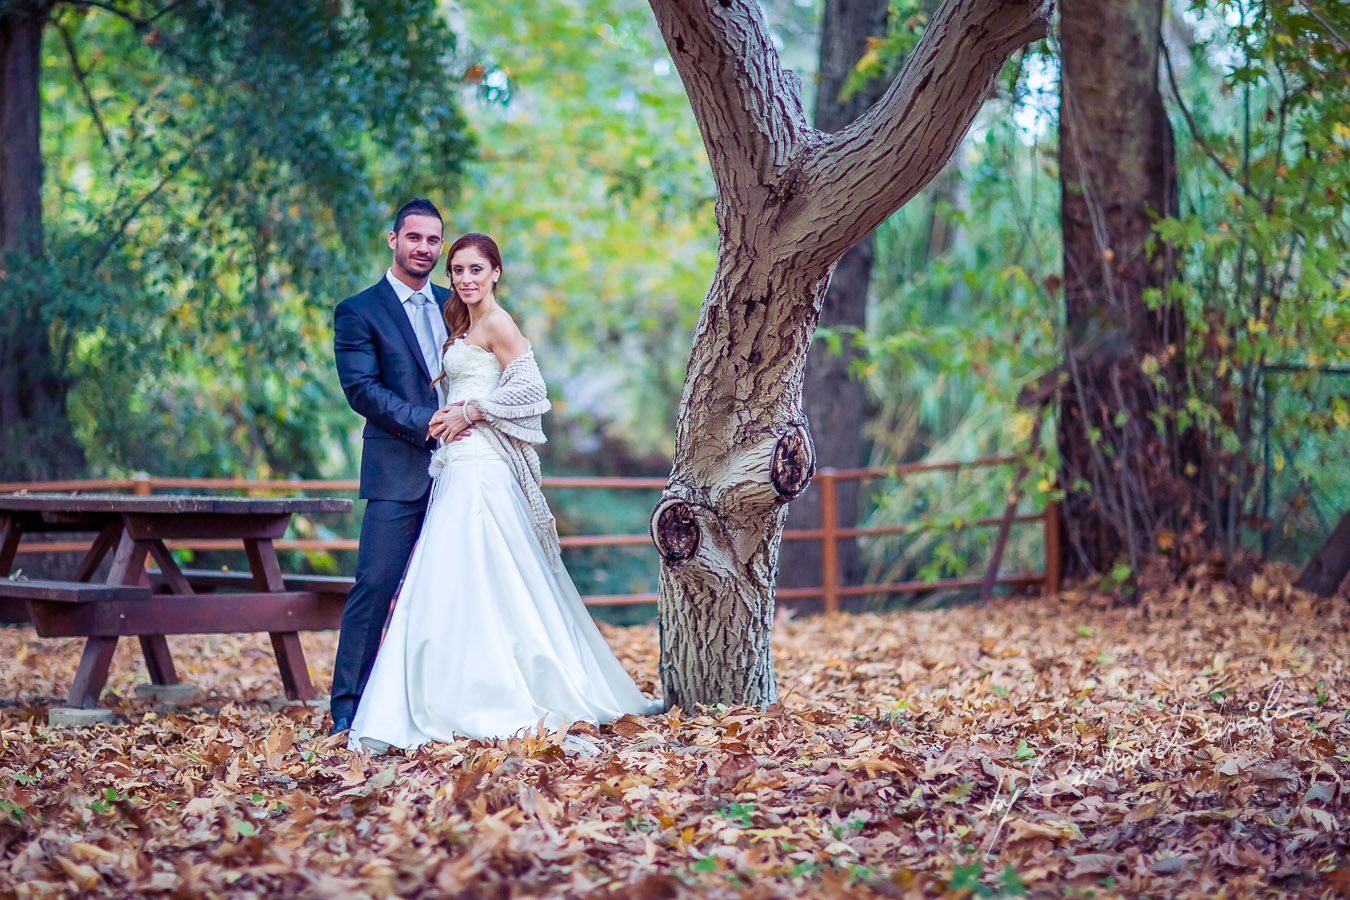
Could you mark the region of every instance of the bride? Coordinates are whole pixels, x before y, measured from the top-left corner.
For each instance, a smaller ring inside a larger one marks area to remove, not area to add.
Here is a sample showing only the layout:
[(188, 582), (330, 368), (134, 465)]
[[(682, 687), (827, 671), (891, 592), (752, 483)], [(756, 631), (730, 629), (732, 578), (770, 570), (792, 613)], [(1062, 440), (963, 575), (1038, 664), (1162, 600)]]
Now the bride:
[(600, 724), (627, 713), (651, 714), (662, 706), (644, 697), (607, 646), (561, 562), (555, 523), (539, 486), (539, 461), (532, 445), (545, 441), (539, 419), (550, 404), (530, 347), (509, 314), (498, 305), (494, 289), (503, 269), (497, 245), (489, 236), (471, 233), (456, 239), (447, 256), (453, 291), (444, 308), (448, 334), (439, 384), (448, 400), (432, 421), (432, 436), (442, 441), (431, 462), (433, 486), (426, 518), (348, 738), (351, 749), (382, 753), (390, 747), (412, 748), (432, 740), (505, 737), (542, 725), (549, 729), (580, 720)]

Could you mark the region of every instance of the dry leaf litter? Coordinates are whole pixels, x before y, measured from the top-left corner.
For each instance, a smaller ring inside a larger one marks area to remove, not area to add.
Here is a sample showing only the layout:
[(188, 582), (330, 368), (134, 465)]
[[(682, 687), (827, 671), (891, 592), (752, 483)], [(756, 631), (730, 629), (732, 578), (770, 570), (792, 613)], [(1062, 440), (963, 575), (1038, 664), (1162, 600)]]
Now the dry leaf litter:
[[(117, 723), (79, 730), (47, 727), (44, 712), (60, 703), (82, 649), (79, 641), (38, 639), (27, 626), (0, 630), (0, 897), (619, 897), (643, 900), (671, 897), (1335, 897), (1350, 893), (1350, 678), (1345, 601), (1312, 600), (1288, 588), (1287, 573), (1269, 569), (1240, 590), (1193, 573), (1126, 606), (1089, 589), (952, 610), (778, 620), (774, 649), (783, 702), (764, 712), (746, 708), (690, 709), (569, 730), (600, 748), (590, 756), (559, 732), (491, 742), (461, 741), (375, 759), (350, 753), (326, 735), (326, 714), (300, 705), (268, 709), (281, 690), (265, 635), (169, 638), (182, 676), (204, 688), (202, 705), (177, 712), (134, 698), (134, 684), (148, 680), (134, 640), (121, 642), (105, 699)], [(654, 629), (605, 628), (612, 646), (649, 695), (657, 691)], [(317, 683), (326, 687), (335, 635), (306, 633), (302, 640)]]

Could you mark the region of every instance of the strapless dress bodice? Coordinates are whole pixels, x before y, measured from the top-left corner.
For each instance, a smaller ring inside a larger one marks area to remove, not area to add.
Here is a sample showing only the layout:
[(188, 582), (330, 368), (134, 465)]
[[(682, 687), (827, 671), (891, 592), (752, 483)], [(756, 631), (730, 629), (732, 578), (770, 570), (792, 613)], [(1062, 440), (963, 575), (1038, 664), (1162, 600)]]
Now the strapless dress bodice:
[[(503, 369), (493, 353), (459, 338), (447, 347), (442, 360), (446, 375), (445, 388), (446, 403), (453, 403), (476, 397), (482, 398), (494, 392)], [(432, 466), (434, 471), (454, 461), (481, 460), (503, 462), (499, 453), (471, 429), (466, 437), (440, 446), (435, 455)]]
[(503, 369), (493, 353), (459, 338), (447, 347), (442, 360), (446, 375), (447, 402), (452, 403), (475, 396), (482, 397), (492, 392), (496, 387)]

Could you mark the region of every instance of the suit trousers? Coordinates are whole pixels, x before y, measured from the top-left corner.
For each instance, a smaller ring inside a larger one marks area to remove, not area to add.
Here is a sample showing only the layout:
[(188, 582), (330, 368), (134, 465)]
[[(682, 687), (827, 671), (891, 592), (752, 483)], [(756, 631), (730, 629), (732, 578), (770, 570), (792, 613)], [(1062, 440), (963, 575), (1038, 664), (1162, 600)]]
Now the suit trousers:
[(344, 610), (334, 668), (331, 698), (331, 713), (334, 720), (353, 717), (371, 671), (391, 605), (422, 527), (430, 494), (429, 490), (417, 501), (368, 500), (363, 517), (354, 585), (349, 594)]

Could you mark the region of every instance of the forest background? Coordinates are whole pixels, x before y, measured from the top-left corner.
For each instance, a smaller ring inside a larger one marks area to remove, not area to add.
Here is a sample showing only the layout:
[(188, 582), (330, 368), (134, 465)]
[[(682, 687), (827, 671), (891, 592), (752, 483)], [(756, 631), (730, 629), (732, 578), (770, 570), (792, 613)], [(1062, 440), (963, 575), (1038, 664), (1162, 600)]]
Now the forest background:
[[(544, 467), (551, 474), (665, 475), (693, 327), (715, 258), (714, 191), (703, 144), (648, 5), (634, 0), (541, 0), (529, 6), (475, 2), (294, 6), (184, 4), (163, 19), (134, 5), (57, 5), (41, 35), (42, 230), (36, 255), (7, 265), (1, 333), (6, 386), (18, 384), (41, 343), (53, 359), (44, 401), (52, 415), (5, 419), (4, 479), (134, 474), (271, 478), (354, 478), (361, 425), (342, 399), (331, 363), (331, 307), (378, 277), (388, 263), (383, 234), (400, 199), (425, 194), (445, 211), (447, 234), (484, 229), (500, 239), (506, 260), (503, 300), (537, 346), (555, 401)], [(1316, 29), (1343, 60), (1350, 46), (1313, 5), (1183, 1), (1163, 4), (1161, 91), (1176, 143), (1177, 209), (1158, 212), (1158, 235), (1176, 249), (1179, 276), (1168, 290), (1189, 321), (1184, 372), (1154, 371), (1186, 385), (1174, 415), (1200, 428), (1233, 484), (1226, 545), (1303, 563), (1350, 504), (1345, 478), (1350, 389), (1345, 362), (1350, 273), (1344, 196), (1350, 135), (1345, 68), (1320, 64), (1291, 35)], [(858, 466), (1024, 452), (1039, 438), (1048, 450), (1023, 503), (1036, 509), (1058, 494), (1053, 416), (1038, 436), (1018, 393), (1065, 358), (1060, 202), (1058, 43), (1053, 36), (1017, 54), (944, 173), (879, 230), (863, 329), (822, 327), (817, 339), (832, 352), (853, 352), (852, 373), (867, 387)], [(1011, 470), (874, 481), (858, 503), (864, 524), (924, 521), (929, 530), (862, 543), (853, 579), (958, 576), (986, 561), (990, 535), (960, 525), (1003, 509)], [(822, 3), (775, 0), (764, 5), (776, 45), (813, 106)], [(657, 493), (558, 494), (554, 500), (564, 532), (641, 532)], [(897, 66), (922, 30), (933, 3), (898, 0), (843, 90), (846, 96)], [(656, 570), (650, 549), (589, 550), (569, 562), (584, 593), (651, 590)], [(1034, 569), (1042, 555), (1039, 533), (1016, 534), (1004, 567)], [(354, 535), (355, 518), (298, 523), (311, 536)], [(316, 554), (311, 568), (350, 571), (351, 560)]]

